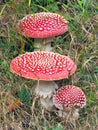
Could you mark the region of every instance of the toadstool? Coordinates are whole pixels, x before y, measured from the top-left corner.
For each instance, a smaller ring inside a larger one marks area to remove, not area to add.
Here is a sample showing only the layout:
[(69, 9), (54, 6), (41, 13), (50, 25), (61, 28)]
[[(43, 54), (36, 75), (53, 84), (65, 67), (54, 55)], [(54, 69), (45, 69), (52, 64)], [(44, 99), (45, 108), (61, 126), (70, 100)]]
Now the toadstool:
[[(11, 67), (12, 72), (16, 73), (16, 74), (26, 78), (31, 79), (37, 80), (39, 81), (37, 85), (36, 84), (36, 89), (35, 89), (37, 94), (44, 98), (48, 97), (51, 98), (52, 92), (53, 94), (56, 88), (57, 90), (57, 86), (55, 82), (52, 81), (55, 80), (59, 80), (65, 78), (66, 78), (74, 73), (77, 67), (76, 66), (72, 59), (69, 58), (69, 57), (52, 52), (41, 51), (36, 51), (32, 52), (28, 52), (24, 54), (18, 56), (12, 60), (10, 64), (10, 69)], [(41, 83), (41, 87), (40, 88), (40, 83)], [(39, 80), (43, 80), (40, 82)], [(44, 82), (42, 82), (42, 81), (46, 81)], [(46, 85), (46, 89), (45, 87)], [(49, 82), (50, 81), (52, 82)], [(47, 90), (44, 90), (45, 89)]]
[[(30, 14), (26, 16), (21, 20), (18, 22), (17, 26), (20, 33), (21, 34), (27, 37), (35, 38), (36, 39), (35, 42), (36, 42), (34, 46), (36, 47), (34, 48), (38, 48), (42, 45), (41, 44), (40, 42), (44, 42), (44, 46), (46, 46), (45, 51), (50, 51), (51, 49), (51, 48), (50, 44), (47, 44), (48, 40), (50, 41), (51, 37), (57, 36), (63, 34), (68, 31), (68, 24), (67, 20), (66, 20), (61, 16), (55, 13), (45, 12), (39, 12), (41, 13)], [(47, 41), (44, 40), (46, 39)], [(48, 45), (45, 45), (46, 44)]]
[(84, 107), (86, 104), (86, 98), (84, 92), (78, 87), (71, 85), (67, 85), (65, 86), (64, 86), (57, 90), (57, 91), (53, 96), (53, 103), (57, 109), (58, 108), (60, 110), (59, 112), (59, 116), (63, 117), (67, 117), (68, 115), (67, 111), (69, 111), (73, 110), (70, 118), (72, 121), (74, 117), (74, 120), (78, 119), (79, 115), (78, 110), (79, 112), (79, 109)]

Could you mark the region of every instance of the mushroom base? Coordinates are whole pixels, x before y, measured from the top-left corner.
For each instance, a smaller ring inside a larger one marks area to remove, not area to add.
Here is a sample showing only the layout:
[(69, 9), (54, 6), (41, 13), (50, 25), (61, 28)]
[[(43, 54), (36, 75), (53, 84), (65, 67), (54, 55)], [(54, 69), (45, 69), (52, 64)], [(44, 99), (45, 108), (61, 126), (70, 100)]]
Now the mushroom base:
[(79, 109), (76, 109), (72, 111), (71, 110), (69, 111), (65, 111), (59, 110), (58, 113), (59, 117), (65, 118), (67, 122), (68, 121), (71, 122), (71, 123), (78, 119), (79, 117)]
[(52, 98), (40, 98), (40, 100), (41, 106), (42, 106), (48, 110), (51, 110), (52, 106), (53, 108), (53, 103)]

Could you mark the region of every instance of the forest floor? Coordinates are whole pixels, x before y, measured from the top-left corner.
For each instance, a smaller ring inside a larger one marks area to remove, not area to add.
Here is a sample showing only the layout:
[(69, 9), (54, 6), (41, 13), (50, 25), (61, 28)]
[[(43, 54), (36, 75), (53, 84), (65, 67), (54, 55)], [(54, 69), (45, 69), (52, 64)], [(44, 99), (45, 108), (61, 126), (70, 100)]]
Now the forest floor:
[[(4, 3), (0, 1), (0, 130), (98, 130), (98, 5), (96, 0), (75, 0), (77, 1), (71, 0), (45, 0), (47, 1), (36, 0), (33, 2), (30, 0), (9, 0)], [(35, 85), (36, 81), (23, 78), (12, 73), (10, 69), (10, 64), (11, 60), (20, 54), (27, 52), (33, 52), (34, 48), (33, 44), (34, 40), (33, 38), (27, 38), (20, 35), (16, 27), (18, 21), (28, 14), (33, 14), (37, 12), (51, 12), (56, 13), (64, 17), (68, 22), (69, 29), (67, 33), (61, 35), (54, 38), (52, 43), (54, 52), (64, 55), (66, 55), (73, 59), (77, 66), (77, 69), (75, 73), (67, 79), (64, 79), (56, 82), (60, 87), (68, 84), (72, 84), (81, 88), (84, 92), (86, 96), (87, 102), (86, 107), (79, 111), (79, 115), (80, 113), (79, 119), (74, 122), (59, 117), (57, 113), (58, 110), (55, 108), (49, 111), (42, 107), (39, 103), (39, 98), (35, 95), (33, 86)]]

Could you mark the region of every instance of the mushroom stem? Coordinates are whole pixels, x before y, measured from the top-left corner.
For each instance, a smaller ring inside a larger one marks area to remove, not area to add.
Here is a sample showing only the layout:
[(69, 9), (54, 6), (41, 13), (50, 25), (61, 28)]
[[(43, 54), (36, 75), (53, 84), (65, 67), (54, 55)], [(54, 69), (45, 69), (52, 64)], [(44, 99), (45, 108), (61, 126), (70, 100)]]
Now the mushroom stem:
[(48, 110), (52, 110), (51, 109), (53, 106), (53, 102), (52, 98), (42, 98), (41, 96), (40, 101), (41, 105)]
[(41, 105), (47, 109), (52, 107), (53, 106), (52, 97), (56, 90), (57, 88), (58, 90), (58, 85), (53, 81), (38, 81), (38, 82), (35, 87), (36, 89), (35, 88), (35, 92), (39, 97), (40, 95), (40, 101)]
[(45, 38), (41, 39), (43, 38), (40, 38), (36, 39), (38, 38), (34, 39), (34, 47), (36, 51), (40, 50), (41, 51), (49, 51), (50, 52), (53, 48), (51, 46), (51, 42), (53, 41), (53, 37), (49, 37), (51, 38)]
[(59, 110), (58, 113), (59, 117), (66, 118), (66, 121), (70, 120), (68, 121), (72, 122), (78, 119), (79, 117), (79, 109), (75, 109), (73, 110), (67, 111)]
[(66, 121), (67, 124), (68, 122), (72, 124), (76, 130), (76, 120), (78, 120), (79, 116), (79, 109), (75, 109), (72, 111), (73, 110), (68, 111), (64, 110), (63, 112), (63, 110), (59, 110), (58, 112), (58, 116), (62, 118)]

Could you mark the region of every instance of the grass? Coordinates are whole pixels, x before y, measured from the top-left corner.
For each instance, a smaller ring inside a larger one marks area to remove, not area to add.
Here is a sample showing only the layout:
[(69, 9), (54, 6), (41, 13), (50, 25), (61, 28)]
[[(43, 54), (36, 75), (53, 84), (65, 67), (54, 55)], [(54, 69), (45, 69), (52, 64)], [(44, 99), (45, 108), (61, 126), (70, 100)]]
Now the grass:
[[(0, 3), (0, 130), (88, 130), (86, 129), (93, 130), (98, 130), (98, 36), (97, 38), (98, 32), (98, 27), (97, 29), (98, 21), (98, 5), (96, 0), (90, 1), (92, 0), (62, 0), (64, 1), (58, 0), (59, 1), (53, 0), (42, 1), (36, 0), (33, 2), (30, 0), (23, 0), (19, 1), (13, 0), (9, 0), (4, 3)], [(80, 115), (79, 120), (76, 121), (76, 126), (74, 126), (72, 122), (67, 122), (63, 119), (59, 118), (56, 113), (56, 110), (48, 111), (41, 107), (38, 102), (39, 97), (35, 97), (33, 84), (34, 85), (36, 81), (28, 80), (18, 76), (14, 74), (10, 71), (10, 63), (13, 58), (22, 53), (29, 51), (34, 51), (33, 44), (32, 46), (33, 39), (26, 38), (20, 35), (16, 29), (16, 25), (19, 19), (23, 18), (26, 14), (39, 12), (43, 11), (48, 12), (54, 12), (59, 14), (65, 17), (69, 22), (69, 31), (61, 36), (55, 37), (53, 43), (54, 51), (61, 54), (70, 56), (74, 60), (77, 65), (77, 70), (74, 75), (66, 79), (61, 80), (57, 82), (60, 87), (67, 84), (73, 84), (80, 87), (84, 91), (86, 95), (87, 100), (87, 104), (85, 108), (80, 111)], [(14, 111), (9, 111), (7, 106), (5, 102), (8, 98), (12, 98), (13, 100), (19, 98), (23, 104), (21, 106), (17, 106)], [(21, 45), (25, 44), (25, 46)]]

